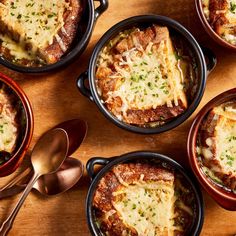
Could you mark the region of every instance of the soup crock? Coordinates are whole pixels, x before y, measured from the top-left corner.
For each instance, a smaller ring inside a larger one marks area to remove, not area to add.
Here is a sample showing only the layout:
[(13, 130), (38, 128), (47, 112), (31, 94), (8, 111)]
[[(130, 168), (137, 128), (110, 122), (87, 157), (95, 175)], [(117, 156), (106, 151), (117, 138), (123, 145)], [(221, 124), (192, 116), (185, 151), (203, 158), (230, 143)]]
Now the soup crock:
[[(161, 154), (156, 153), (147, 151), (136, 151), (138, 152), (133, 152), (122, 155), (117, 157), (105, 158), (98, 157), (92, 158), (88, 161), (86, 166), (88, 174), (91, 179), (91, 184), (87, 194), (86, 203), (86, 210), (87, 220), (91, 234), (95, 236), (102, 236), (102, 234), (98, 228), (96, 223), (92, 205), (93, 203), (94, 194), (97, 188), (98, 184), (102, 177), (116, 165), (118, 164), (130, 162), (140, 160), (144, 160), (149, 162), (156, 161), (166, 164), (175, 170), (177, 170), (180, 174), (184, 176), (184, 177), (191, 186), (195, 196), (197, 204), (195, 218), (189, 235), (196, 236), (200, 234), (202, 227), (204, 219), (204, 205), (202, 195), (197, 183), (195, 182), (194, 177), (189, 174), (182, 166), (172, 159), (168, 157)], [(103, 166), (96, 175), (94, 169), (95, 165), (99, 165)]]
[(219, 205), (228, 210), (236, 210), (236, 194), (227, 191), (213, 183), (203, 172), (200, 167), (197, 156), (196, 149), (198, 131), (203, 120), (206, 116), (210, 110), (211, 110), (216, 106), (236, 98), (236, 87), (223, 93), (219, 95), (206, 104), (199, 112), (194, 120), (192, 125), (188, 136), (187, 147), (189, 162), (193, 172), (202, 186), (206, 191)]
[[(108, 0), (86, 0), (88, 1), (83, 0), (85, 7), (83, 11), (82, 17), (79, 24), (76, 35), (71, 47), (67, 53), (57, 62), (53, 64), (40, 67), (27, 67), (12, 63), (8, 60), (4, 59), (4, 57), (0, 56), (0, 64), (1, 64), (13, 70), (24, 73), (35, 73), (37, 74), (50, 72), (64, 67), (74, 60), (76, 57), (80, 56), (85, 49), (89, 42), (93, 29), (98, 18), (108, 7)], [(95, 9), (94, 3), (95, 1), (100, 2), (100, 5)]]
[(22, 161), (26, 152), (27, 151), (32, 137), (34, 124), (33, 121), (33, 114), (31, 106), (29, 101), (27, 97), (23, 91), (16, 82), (15, 82), (10, 78), (1, 73), (0, 74), (0, 81), (7, 85), (8, 88), (16, 95), (20, 102), (22, 106), (22, 114), (20, 122), (24, 124), (24, 128), (22, 124), (20, 131), (20, 137), (17, 146), (16, 150), (9, 160), (0, 166), (0, 177), (2, 177), (10, 174), (14, 172), (18, 167)]
[(203, 5), (202, 0), (195, 0), (195, 3), (198, 15), (201, 22), (205, 30), (213, 40), (222, 46), (226, 47), (226, 48), (230, 49), (235, 52), (236, 52), (236, 46), (233, 46), (235, 45), (229, 43), (218, 35), (213, 29), (207, 20), (204, 14), (203, 7)]
[[(92, 101), (96, 103), (101, 112), (111, 121), (118, 126), (129, 131), (138, 133), (147, 134), (161, 133), (174, 128), (184, 122), (194, 111), (197, 107), (203, 95), (205, 88), (206, 79), (209, 72), (213, 69), (216, 64), (216, 59), (214, 54), (210, 50), (206, 48), (202, 49), (194, 38), (182, 25), (175, 21), (169, 18), (164, 16), (152, 15), (142, 15), (129, 18), (120, 22), (107, 31), (99, 41), (95, 47), (92, 54), (89, 64), (88, 70), (80, 75), (77, 81), (77, 85), (81, 93), (86, 96)], [(154, 128), (134, 126), (121, 121), (109, 112), (102, 101), (99, 95), (96, 87), (95, 76), (96, 66), (99, 54), (105, 45), (115, 36), (120, 32), (126, 29), (129, 29), (135, 26), (147, 26), (154, 24), (164, 25), (168, 27), (170, 31), (181, 36), (188, 43), (191, 50), (196, 58), (198, 71), (199, 77), (198, 75), (197, 87), (194, 98), (192, 99), (191, 103), (186, 111), (182, 114), (175, 118), (171, 121), (159, 127)], [(89, 82), (89, 89), (86, 85), (86, 82), (87, 78)], [(204, 53), (207, 58), (208, 63), (205, 62)]]

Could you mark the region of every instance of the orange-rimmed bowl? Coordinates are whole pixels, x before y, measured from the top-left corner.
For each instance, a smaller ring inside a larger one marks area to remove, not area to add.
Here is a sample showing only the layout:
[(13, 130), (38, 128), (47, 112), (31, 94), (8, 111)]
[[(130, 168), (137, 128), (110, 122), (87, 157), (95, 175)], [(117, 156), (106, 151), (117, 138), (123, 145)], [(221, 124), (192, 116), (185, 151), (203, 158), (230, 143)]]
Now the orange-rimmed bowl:
[(12, 173), (18, 168), (21, 163), (28, 148), (32, 137), (34, 124), (33, 121), (33, 114), (31, 106), (29, 101), (27, 97), (23, 91), (16, 82), (12, 80), (12, 79), (1, 73), (0, 74), (0, 82), (4, 83), (7, 87), (9, 93), (10, 92), (12, 91), (16, 97), (21, 107), (21, 113), (20, 120), (21, 124), (20, 129), (20, 136), (17, 142), (16, 150), (14, 152), (10, 159), (1, 165), (0, 166), (0, 177), (6, 176)]
[(197, 142), (198, 131), (202, 123), (203, 119), (207, 116), (208, 112), (212, 110), (214, 107), (231, 100), (236, 98), (236, 88), (224, 92), (217, 96), (205, 105), (200, 111), (194, 120), (192, 125), (188, 136), (187, 147), (189, 162), (193, 172), (202, 186), (206, 191), (219, 205), (228, 210), (236, 211), (236, 194), (232, 193), (221, 187), (217, 185), (208, 177), (203, 172), (199, 163), (196, 150)]
[(236, 52), (236, 46), (235, 46), (232, 44), (231, 44), (219, 36), (213, 29), (207, 20), (203, 11), (203, 9), (202, 0), (195, 0), (195, 3), (198, 15), (203, 26), (206, 31), (212, 39), (222, 46), (226, 47), (227, 48), (232, 50), (232, 51)]

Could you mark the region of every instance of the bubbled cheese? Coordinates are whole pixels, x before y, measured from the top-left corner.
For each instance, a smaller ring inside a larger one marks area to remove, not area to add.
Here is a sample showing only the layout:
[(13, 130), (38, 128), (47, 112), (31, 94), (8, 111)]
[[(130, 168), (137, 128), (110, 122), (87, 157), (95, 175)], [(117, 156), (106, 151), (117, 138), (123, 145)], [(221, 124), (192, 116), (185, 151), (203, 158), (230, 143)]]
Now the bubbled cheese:
[[(224, 108), (220, 107), (216, 108), (215, 112), (220, 112), (221, 116), (219, 123), (216, 127), (216, 137), (215, 137), (217, 145), (216, 146), (216, 156), (225, 172), (231, 172), (235, 174), (236, 176), (236, 109), (230, 106)], [(225, 116), (222, 115), (225, 114)]]
[(4, 4), (0, 2), (0, 17), (1, 21), (5, 23), (9, 29), (14, 31), (17, 35), (21, 35), (19, 40), (21, 44), (30, 43), (34, 52), (40, 48), (44, 48), (49, 45), (52, 44), (54, 36), (56, 36), (59, 29), (63, 27), (64, 23), (63, 16), (65, 10), (69, 8), (69, 3), (64, 0), (63, 1), (53, 0), (48, 1), (42, 0), (35, 1), (29, 0), (18, 0), (14, 1), (5, 1)]
[(175, 200), (173, 183), (163, 181), (159, 181), (154, 183), (147, 183), (134, 185), (124, 189), (114, 194), (118, 196), (119, 201), (112, 202), (115, 208), (125, 223), (136, 230), (139, 235), (146, 236), (167, 235), (169, 236), (174, 235), (174, 230), (176, 229), (174, 225), (174, 204)]
[(16, 118), (17, 113), (10, 103), (10, 102), (6, 94), (3, 90), (0, 90), (0, 103), (1, 107), (0, 116), (0, 151), (5, 151), (11, 153), (12, 153), (15, 147), (17, 138), (18, 136), (18, 132), (15, 120)]
[(178, 106), (178, 99), (181, 97), (183, 101), (186, 101), (185, 96), (183, 93), (182, 76), (181, 71), (178, 67), (178, 62), (172, 49), (171, 41), (162, 41), (158, 48), (154, 47), (152, 42), (150, 42), (146, 49), (141, 48), (133, 48), (122, 53), (121, 60), (115, 65), (116, 73), (110, 76), (112, 78), (120, 78), (120, 83), (117, 83), (115, 91), (108, 91), (109, 99), (116, 97), (122, 98), (123, 110), (124, 113), (127, 108), (132, 109), (154, 109), (159, 106), (166, 105), (169, 107)]

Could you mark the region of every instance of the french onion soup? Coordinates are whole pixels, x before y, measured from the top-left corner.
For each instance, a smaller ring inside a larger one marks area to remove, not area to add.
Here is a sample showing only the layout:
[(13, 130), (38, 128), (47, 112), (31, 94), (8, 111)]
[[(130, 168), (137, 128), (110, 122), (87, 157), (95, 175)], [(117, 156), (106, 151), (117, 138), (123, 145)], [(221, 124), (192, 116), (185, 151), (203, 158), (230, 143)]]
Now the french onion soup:
[(12, 62), (25, 66), (37, 67), (57, 62), (67, 52), (71, 45), (76, 33), (82, 10), (82, 5), (80, 0), (64, 0), (60, 1), (56, 0), (45, 1), (41, 0), (36, 1), (28, 0), (18, 0), (14, 1), (10, 0), (0, 0), (0, 55)]
[(203, 11), (205, 16), (213, 30), (222, 38), (229, 43), (236, 46), (236, 0), (202, 0), (203, 6)]
[(25, 126), (25, 116), (23, 110), (22, 104), (19, 100), (16, 94), (6, 85), (2, 82), (0, 82), (0, 165), (2, 165), (10, 159), (12, 155), (16, 152), (19, 146), (24, 132)]
[(189, 101), (194, 95), (194, 89), (196, 86), (196, 64), (195, 59), (187, 45), (180, 37), (172, 36), (166, 26), (153, 25), (143, 29), (135, 27), (131, 29), (122, 31), (107, 44), (101, 51), (97, 62), (96, 75), (96, 84), (98, 93), (107, 109), (120, 120), (126, 123), (142, 127), (155, 127), (160, 126), (180, 115), (188, 108)]
[(224, 188), (226, 190), (232, 192), (236, 194), (236, 100), (227, 102), (213, 108), (209, 113), (203, 122), (201, 127), (199, 131), (198, 138), (197, 152), (199, 160), (199, 164), (201, 165), (203, 171), (207, 177), (217, 185)]
[(97, 225), (103, 235), (110, 236), (132, 235), (133, 236), (158, 236), (187, 235), (191, 228), (195, 214), (196, 204), (196, 200), (194, 194), (186, 180), (180, 173), (170, 167), (165, 163), (160, 164), (158, 163), (154, 164), (138, 161), (136, 162), (119, 164), (115, 166), (101, 178), (95, 192), (93, 202), (93, 207)]

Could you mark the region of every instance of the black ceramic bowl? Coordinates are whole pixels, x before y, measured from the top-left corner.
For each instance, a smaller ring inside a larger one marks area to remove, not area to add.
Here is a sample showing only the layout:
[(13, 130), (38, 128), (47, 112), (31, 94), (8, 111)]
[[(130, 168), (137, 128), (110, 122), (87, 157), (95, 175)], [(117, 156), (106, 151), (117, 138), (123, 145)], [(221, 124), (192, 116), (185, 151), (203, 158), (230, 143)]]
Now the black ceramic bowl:
[[(27, 73), (44, 73), (53, 71), (64, 67), (74, 60), (76, 57), (80, 56), (85, 49), (89, 42), (95, 23), (98, 18), (108, 7), (108, 0), (81, 0), (84, 4), (85, 8), (83, 11), (82, 17), (79, 23), (79, 26), (74, 40), (68, 52), (64, 55), (62, 57), (59, 61), (53, 64), (40, 67), (28, 67), (22, 66), (18, 64), (13, 63), (7, 60), (2, 56), (0, 56), (0, 64), (4, 65), (10, 69), (20, 72)], [(95, 9), (94, 5), (94, 1), (100, 2), (100, 6)]]
[[(86, 208), (87, 220), (91, 234), (95, 236), (103, 236), (96, 224), (95, 219), (94, 211), (92, 205), (93, 200), (95, 192), (99, 182), (104, 175), (109, 171), (110, 171), (113, 166), (119, 164), (126, 162), (131, 162), (139, 160), (144, 160), (150, 162), (160, 162), (169, 166), (180, 173), (187, 181), (191, 187), (194, 192), (195, 197), (197, 205), (195, 215), (192, 226), (189, 232), (189, 235), (196, 236), (200, 234), (202, 227), (204, 219), (204, 205), (202, 195), (198, 185), (195, 181), (194, 177), (187, 173), (187, 171), (179, 164), (175, 161), (168, 157), (158, 153), (144, 151), (134, 152), (125, 154), (118, 157), (107, 158), (103, 158), (97, 157), (93, 158), (88, 161), (86, 166), (88, 174), (90, 177), (92, 182), (88, 191), (86, 202)], [(96, 175), (94, 172), (94, 165), (100, 165), (104, 166)]]
[[(90, 60), (89, 66), (87, 71), (80, 75), (77, 82), (77, 85), (81, 93), (86, 96), (92, 101), (96, 103), (102, 113), (110, 120), (118, 126), (127, 130), (134, 132), (146, 134), (160, 133), (171, 129), (179, 125), (187, 119), (194, 111), (198, 105), (203, 95), (205, 88), (206, 79), (209, 72), (213, 69), (216, 64), (216, 59), (214, 54), (210, 50), (205, 48), (201, 49), (197, 42), (194, 38), (182, 25), (175, 21), (169, 18), (164, 16), (152, 15), (143, 15), (129, 18), (117, 24), (107, 31), (99, 41), (95, 47)], [(114, 37), (120, 32), (126, 29), (129, 29), (135, 26), (144, 27), (151, 26), (149, 25), (155, 24), (167, 26), (169, 29), (171, 34), (177, 34), (184, 40), (188, 43), (191, 51), (196, 59), (198, 71), (198, 75), (197, 88), (194, 97), (191, 101), (187, 110), (182, 114), (176, 118), (162, 126), (154, 128), (145, 128), (127, 124), (121, 121), (108, 111), (102, 102), (96, 88), (95, 78), (96, 66), (99, 54), (105, 45)], [(85, 87), (85, 82), (88, 78), (89, 82), (89, 88)], [(204, 57), (204, 53), (208, 60), (207, 64)]]

